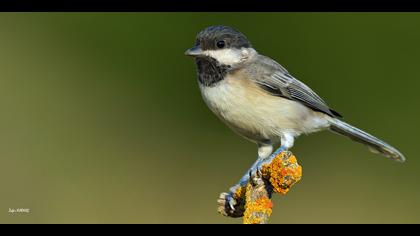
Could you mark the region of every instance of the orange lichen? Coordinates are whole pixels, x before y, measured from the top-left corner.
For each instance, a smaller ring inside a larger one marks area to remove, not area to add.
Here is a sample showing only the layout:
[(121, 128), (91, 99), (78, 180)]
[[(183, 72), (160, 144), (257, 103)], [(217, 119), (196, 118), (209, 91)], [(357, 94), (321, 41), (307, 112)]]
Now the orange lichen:
[(298, 164), (295, 156), (291, 152), (285, 151), (282, 152), (273, 159), (271, 163), (262, 166), (262, 170), (263, 176), (268, 179), (273, 187), (274, 192), (276, 192), (285, 195), (290, 189), (293, 185), (301, 179), (302, 173), (302, 167)]
[(234, 194), (234, 198), (236, 199), (240, 199), (245, 197), (246, 188), (241, 186), (239, 186), (236, 190)]
[(271, 200), (267, 197), (263, 196), (257, 199), (253, 200), (250, 195), (251, 193), (251, 186), (249, 183), (246, 190), (246, 201), (245, 210), (243, 218), (243, 223), (246, 224), (258, 224), (263, 223), (264, 220), (269, 218), (271, 216), (272, 212), (273, 204)]
[[(243, 216), (243, 224), (263, 224), (268, 222), (268, 220), (272, 213), (273, 204), (270, 199), (273, 192), (279, 193), (285, 195), (295, 183), (301, 179), (302, 175), (302, 168), (298, 163), (296, 158), (290, 151), (283, 151), (268, 163), (263, 163), (260, 170), (254, 178), (249, 181), (246, 187), (238, 185), (236, 189), (231, 189), (234, 198), (240, 203), (239, 206), (244, 207), (244, 209), (239, 209), (237, 216)], [(225, 202), (222, 201), (223, 205), (220, 209), (225, 210)]]

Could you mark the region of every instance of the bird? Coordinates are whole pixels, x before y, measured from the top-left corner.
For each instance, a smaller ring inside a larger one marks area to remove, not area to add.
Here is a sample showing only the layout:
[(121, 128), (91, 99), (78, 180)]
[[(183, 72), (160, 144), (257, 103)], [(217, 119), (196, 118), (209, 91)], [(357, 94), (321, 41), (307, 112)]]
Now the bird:
[[(370, 134), (343, 121), (340, 113), (328, 106), (324, 100), (305, 84), (297, 79), (275, 60), (258, 52), (245, 35), (233, 27), (221, 25), (214, 25), (204, 29), (197, 34), (194, 46), (185, 51), (185, 55), (193, 57), (197, 68), (197, 78), (202, 97), (208, 108), (230, 128), (241, 136), (257, 144), (258, 159), (250, 169), (254, 170), (262, 161), (266, 161), (282, 151), (292, 149), (296, 138), (303, 134), (309, 134), (324, 130), (328, 130), (347, 137), (352, 140), (366, 145), (371, 151), (400, 162), (406, 161), (404, 155), (395, 148)], [(246, 173), (239, 183), (244, 184), (250, 176)], [(274, 153), (273, 151), (276, 146), (280, 146)]]

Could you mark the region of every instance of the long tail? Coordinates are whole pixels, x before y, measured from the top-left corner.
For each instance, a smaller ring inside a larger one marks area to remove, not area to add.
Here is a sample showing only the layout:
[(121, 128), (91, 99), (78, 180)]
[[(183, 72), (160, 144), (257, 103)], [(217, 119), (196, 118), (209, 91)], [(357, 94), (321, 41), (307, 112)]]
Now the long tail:
[(357, 142), (367, 145), (371, 151), (375, 153), (379, 153), (394, 160), (401, 162), (405, 162), (405, 157), (396, 149), (388, 144), (377, 138), (363, 131), (344, 122), (334, 118), (329, 119), (330, 123), (330, 130), (336, 133), (341, 134), (348, 137)]

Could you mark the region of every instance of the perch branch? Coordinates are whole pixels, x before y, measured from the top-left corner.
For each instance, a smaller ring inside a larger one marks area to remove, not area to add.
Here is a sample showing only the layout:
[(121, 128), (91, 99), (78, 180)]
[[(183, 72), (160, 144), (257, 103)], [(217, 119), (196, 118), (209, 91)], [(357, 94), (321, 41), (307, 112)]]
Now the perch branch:
[(302, 173), (302, 168), (297, 162), (296, 157), (289, 151), (283, 151), (270, 162), (266, 163), (264, 162), (259, 166), (259, 170), (255, 176), (251, 176), (246, 186), (239, 186), (232, 195), (236, 203), (235, 208), (233, 212), (226, 200), (230, 195), (226, 193), (222, 193), (219, 198), (219, 206), (218, 211), (223, 215), (233, 217), (239, 217), (243, 216), (243, 224), (262, 224), (267, 223), (272, 212), (273, 204), (271, 200), (272, 194), (273, 192), (285, 195), (295, 183), (301, 179)]

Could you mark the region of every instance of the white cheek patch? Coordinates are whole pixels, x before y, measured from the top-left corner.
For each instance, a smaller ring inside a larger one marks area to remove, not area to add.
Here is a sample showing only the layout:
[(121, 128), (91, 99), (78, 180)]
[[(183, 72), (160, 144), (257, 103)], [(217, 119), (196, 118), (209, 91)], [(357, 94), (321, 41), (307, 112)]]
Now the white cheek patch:
[(218, 50), (210, 50), (204, 51), (204, 54), (215, 59), (220, 63), (226, 65), (231, 65), (231, 66), (239, 63), (243, 61), (243, 56), (240, 50), (236, 49), (237, 50), (231, 49), (222, 49)]

